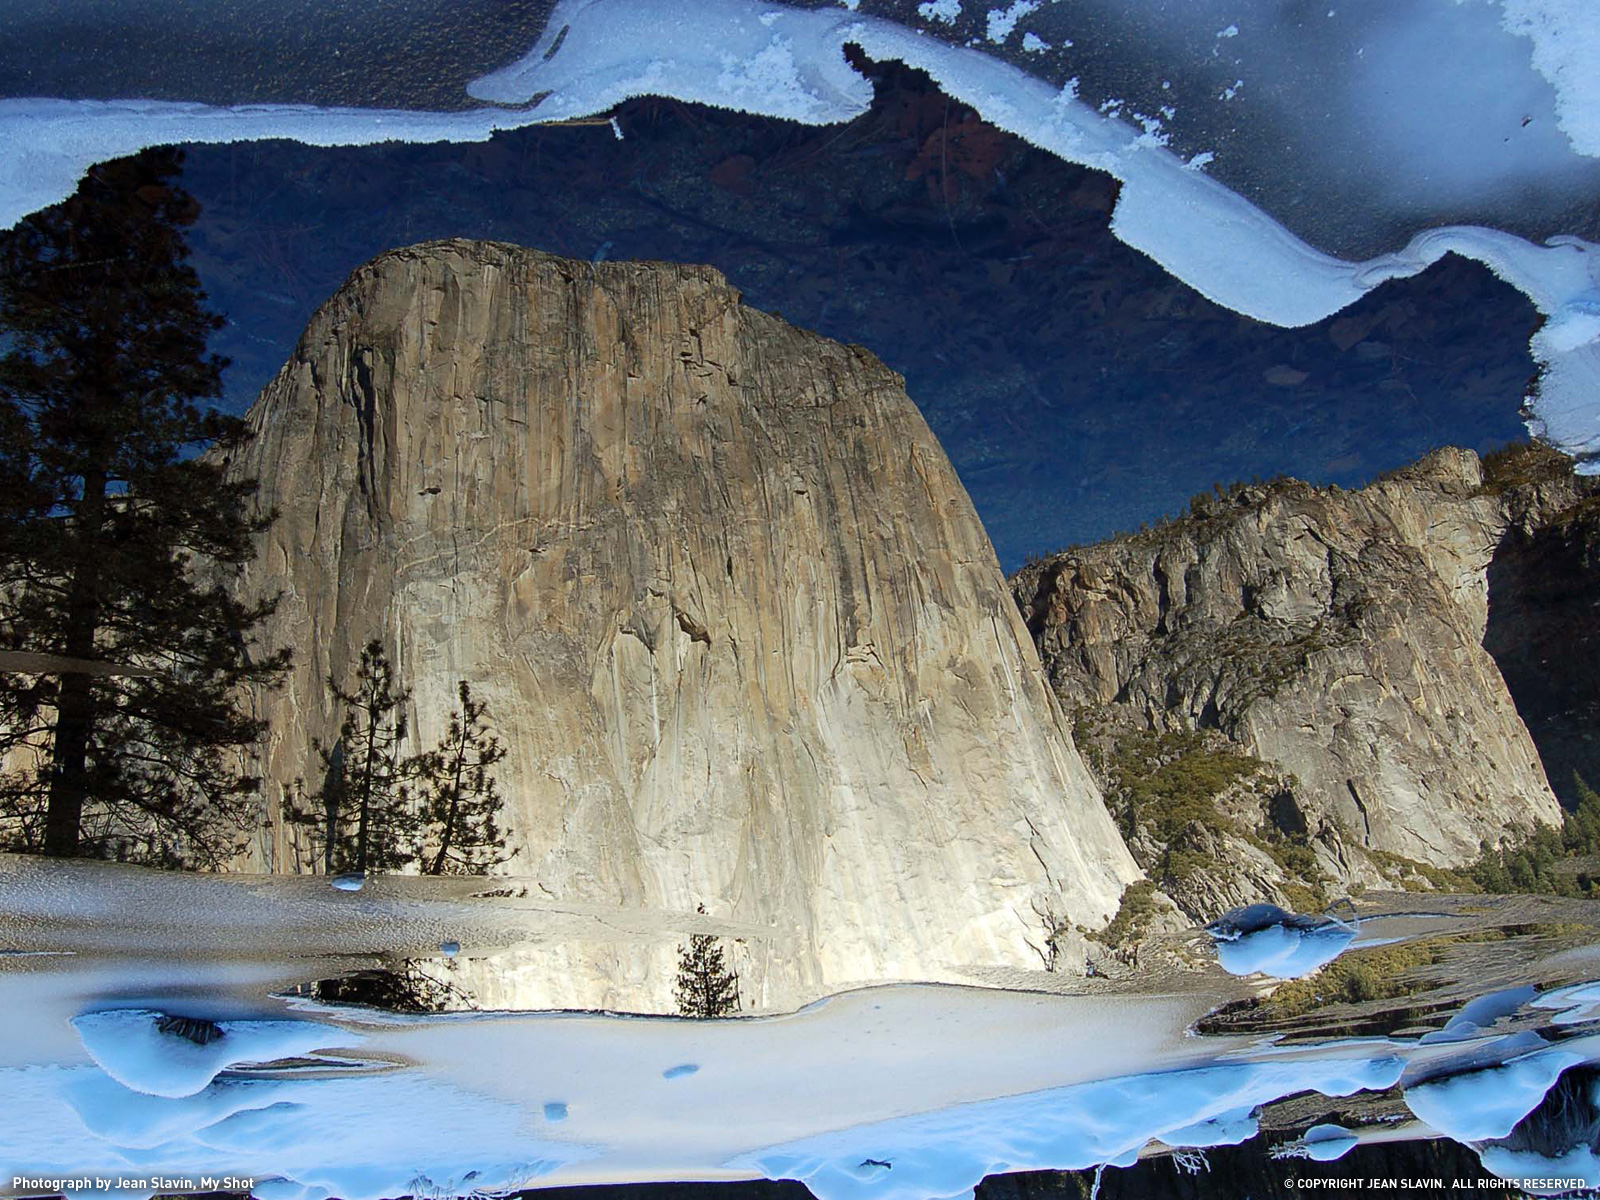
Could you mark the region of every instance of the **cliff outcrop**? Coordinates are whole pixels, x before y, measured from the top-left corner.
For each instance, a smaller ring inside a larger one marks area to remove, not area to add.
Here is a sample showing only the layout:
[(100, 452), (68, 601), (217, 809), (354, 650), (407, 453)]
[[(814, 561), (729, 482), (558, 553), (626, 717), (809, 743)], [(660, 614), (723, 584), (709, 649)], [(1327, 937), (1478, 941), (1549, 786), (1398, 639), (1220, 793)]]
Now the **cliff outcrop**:
[(1553, 790), (1570, 807), (1579, 801), (1579, 779), (1591, 788), (1600, 787), (1600, 478), (1573, 475), (1571, 459), (1552, 450), (1537, 448), (1522, 453), (1493, 455), (1485, 461), (1488, 488), (1504, 498), (1511, 521), (1488, 567), (1489, 618), (1483, 642), (1498, 664), (1518, 710), (1535, 741)]
[[(711, 914), (772, 928), (731, 948), (747, 1006), (786, 1006), (859, 981), (963, 979), (971, 966), (1039, 967), (1043, 930), (1103, 925), (1137, 871), (1072, 743), (984, 531), (950, 464), (893, 373), (863, 349), (836, 344), (748, 308), (715, 269), (654, 263), (579, 263), (508, 245), (454, 241), (394, 250), (360, 269), (314, 317), (294, 354), (249, 414), (255, 437), (236, 463), (279, 514), (243, 584), (251, 595), (282, 593), (269, 641), (297, 649), (291, 678), (257, 701), (271, 728), (264, 764), (275, 823), (256, 851), (268, 869), (304, 870), (311, 855), (281, 818), (282, 795), (338, 730), (325, 679), (347, 678), (364, 642), (381, 639), (412, 692), (413, 747), (433, 744), (463, 678), (484, 702), (509, 753), (499, 770), (519, 882), (543, 899)], [(676, 940), (657, 945), (531, 945), (491, 977), (469, 978), (481, 1003), (670, 1010)]]
[[(1120, 732), (1123, 758), (1129, 737), (1214, 730), (1226, 736), (1239, 765), (1202, 772), (1217, 748), (1171, 743), (1148, 764), (1200, 792), (1254, 776), (1249, 811), (1188, 827), (1187, 839), (1263, 870), (1276, 855), (1281, 879), (1256, 871), (1261, 891), (1291, 881), (1382, 882), (1386, 854), (1437, 866), (1461, 865), (1512, 830), (1561, 821), (1540, 757), (1484, 639), (1490, 624), (1490, 566), (1513, 518), (1507, 495), (1487, 485), (1477, 455), (1448, 448), (1356, 492), (1280, 480), (1197, 497), (1181, 519), (1029, 565), (1011, 580), (1053, 688), (1064, 705)], [(1123, 803), (1119, 813), (1131, 838), (1142, 820)], [(1145, 813), (1174, 805), (1146, 788)], [(1230, 852), (1200, 836), (1236, 838)]]

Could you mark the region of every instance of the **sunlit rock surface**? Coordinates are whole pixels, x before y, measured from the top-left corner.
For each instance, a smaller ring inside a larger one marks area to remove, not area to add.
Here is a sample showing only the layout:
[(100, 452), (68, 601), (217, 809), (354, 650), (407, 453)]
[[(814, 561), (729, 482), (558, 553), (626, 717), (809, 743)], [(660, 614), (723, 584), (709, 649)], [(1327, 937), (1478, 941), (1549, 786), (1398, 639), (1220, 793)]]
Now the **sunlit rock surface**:
[[(521, 882), (540, 898), (694, 910), (771, 926), (772, 936), (733, 948), (747, 1004), (784, 1005), (857, 980), (960, 978), (969, 965), (1039, 966), (1044, 924), (1101, 924), (1136, 871), (1065, 731), (985, 534), (949, 463), (894, 376), (866, 351), (829, 342), (751, 309), (710, 267), (572, 262), (502, 244), (444, 242), (388, 253), (359, 271), (313, 319), (295, 355), (250, 413), (257, 437), (238, 462), (280, 514), (243, 586), (284, 596), (268, 640), (297, 648), (293, 677), (259, 702), (272, 727), (265, 765), (273, 810), (294, 778), (312, 773), (311, 739), (337, 735), (324, 679), (348, 676), (365, 640), (383, 638), (410, 686), (417, 745), (433, 744), (462, 678), (483, 698), (510, 753), (500, 772)], [(586, 944), (529, 953), (476, 984), (481, 1003), (670, 1008), (676, 944), (644, 951)], [(258, 851), (261, 866), (294, 871), (310, 860), (281, 820)]]
[(1487, 567), (1508, 522), (1503, 498), (1486, 489), (1477, 455), (1447, 448), (1360, 491), (1347, 492), (1282, 481), (1201, 499), (1189, 517), (1149, 531), (1074, 550), (1026, 568), (1013, 580), (1054, 687), (1067, 707), (1117, 705), (1132, 722), (1152, 729), (1218, 727), (1251, 753), (1296, 777), (1297, 820), (1314, 835), (1322, 824), (1358, 845), (1438, 865), (1463, 864), (1512, 826), (1559, 823), (1560, 813), (1533, 743), (1482, 640), (1487, 622)]

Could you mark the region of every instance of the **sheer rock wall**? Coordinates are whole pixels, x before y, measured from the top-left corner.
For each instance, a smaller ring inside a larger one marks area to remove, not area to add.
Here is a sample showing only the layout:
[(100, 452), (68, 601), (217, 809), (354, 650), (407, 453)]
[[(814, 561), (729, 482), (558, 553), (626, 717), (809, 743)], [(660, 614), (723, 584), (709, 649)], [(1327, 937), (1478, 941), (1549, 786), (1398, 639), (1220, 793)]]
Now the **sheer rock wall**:
[[(963, 979), (967, 966), (1037, 967), (1046, 922), (1100, 926), (1138, 873), (1068, 735), (983, 529), (951, 466), (894, 375), (873, 357), (747, 308), (715, 269), (654, 263), (577, 263), (498, 243), (440, 242), (387, 253), (361, 269), (313, 318), (296, 352), (250, 412), (255, 438), (238, 461), (280, 513), (244, 583), (251, 594), (283, 594), (268, 640), (296, 647), (293, 677), (258, 701), (272, 726), (264, 765), (276, 822), (257, 850), (262, 867), (303, 870), (310, 856), (279, 812), (284, 789), (314, 763), (310, 740), (337, 734), (324, 679), (349, 676), (364, 641), (383, 639), (412, 695), (413, 749), (437, 738), (461, 678), (484, 700), (510, 753), (499, 771), (521, 885), (537, 900), (707, 912), (774, 930), (732, 946), (747, 1005), (785, 1006), (858, 981)], [(542, 945), (533, 919), (515, 966), (467, 977), (482, 1003), (670, 1010), (677, 935), (650, 945)]]

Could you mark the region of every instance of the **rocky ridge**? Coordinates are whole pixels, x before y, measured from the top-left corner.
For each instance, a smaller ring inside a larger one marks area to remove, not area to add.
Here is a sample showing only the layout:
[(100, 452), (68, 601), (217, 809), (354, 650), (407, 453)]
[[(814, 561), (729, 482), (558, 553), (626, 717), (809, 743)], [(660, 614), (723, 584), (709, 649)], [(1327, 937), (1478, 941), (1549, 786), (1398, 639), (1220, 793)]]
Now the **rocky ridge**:
[[(1176, 839), (1194, 870), (1158, 879), (1192, 917), (1247, 897), (1305, 903), (1322, 883), (1394, 885), (1407, 860), (1440, 867), (1460, 866), (1513, 831), (1561, 819), (1538, 752), (1484, 639), (1491, 623), (1491, 565), (1521, 511), (1531, 528), (1562, 504), (1559, 486), (1547, 483), (1545, 495), (1491, 486), (1475, 453), (1446, 448), (1357, 492), (1281, 480), (1197, 496), (1180, 520), (1031, 563), (1011, 580), (1054, 690), (1068, 711), (1080, 713), (1080, 739), (1108, 782), (1112, 805), (1142, 865), (1160, 875)], [(1200, 795), (1228, 801), (1188, 807)], [(1222, 746), (1193, 740), (1207, 730)]]
[[(578, 263), (509, 245), (447, 241), (389, 252), (361, 269), (313, 318), (295, 353), (249, 414), (255, 437), (235, 465), (280, 513), (242, 584), (249, 595), (282, 594), (267, 640), (297, 648), (286, 686), (256, 699), (272, 730), (264, 755), (273, 824), (254, 851), (260, 868), (306, 870), (313, 856), (281, 817), (284, 793), (338, 728), (325, 680), (346, 677), (366, 640), (382, 639), (412, 693), (414, 742), (433, 743), (461, 678), (486, 702), (509, 755), (499, 771), (521, 882), (546, 900), (708, 913), (773, 929), (732, 947), (747, 1006), (784, 1007), (859, 981), (964, 979), (969, 966), (1039, 967), (1047, 930), (1068, 930), (1047, 952), (1082, 962), (1085, 930), (1104, 924), (1137, 871), (1077, 754), (971, 502), (897, 377), (864, 350), (828, 341), (747, 307), (715, 269), (654, 263)], [(468, 981), (484, 1004), (669, 1009), (676, 945), (540, 944), (534, 926), (514, 965)]]

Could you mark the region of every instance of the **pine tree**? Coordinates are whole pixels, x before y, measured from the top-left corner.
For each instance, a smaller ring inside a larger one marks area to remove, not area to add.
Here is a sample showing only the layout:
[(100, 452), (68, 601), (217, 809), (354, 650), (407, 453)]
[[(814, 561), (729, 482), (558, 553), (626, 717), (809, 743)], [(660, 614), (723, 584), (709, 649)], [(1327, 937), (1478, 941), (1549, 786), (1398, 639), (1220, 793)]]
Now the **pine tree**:
[[(741, 1006), (737, 974), (727, 968), (719, 941), (713, 935), (693, 934), (687, 945), (680, 946), (678, 972), (675, 987), (675, 997), (680, 1015), (699, 1018), (723, 1017), (739, 1011)], [(704, 904), (699, 904), (696, 912), (705, 915)]]
[(406, 785), (406, 769), (398, 751), (407, 734), (405, 707), (410, 697), (410, 689), (397, 689), (393, 670), (381, 642), (373, 639), (363, 648), (352, 690), (330, 674), (327, 684), (344, 711), (339, 737), (332, 746), (315, 744), (324, 768), (322, 785), (308, 794), (302, 785), (295, 788), (289, 821), (315, 828), (326, 874), (395, 869), (414, 861), (418, 826)]
[(224, 361), (205, 348), (222, 319), (208, 310), (182, 234), (199, 210), (176, 183), (182, 156), (167, 148), (96, 166), (70, 198), (0, 233), (0, 648), (31, 667), (0, 672), (0, 755), (10, 770), (0, 787), (0, 846), (61, 856), (88, 855), (170, 864), (218, 865), (237, 851), (243, 831), (260, 820), (259, 783), (243, 767), (263, 728), (241, 705), (245, 685), (270, 683), (287, 667), (288, 652), (262, 653), (253, 634), (276, 603), (240, 604), (223, 586), (249, 558), (270, 517), (250, 514), (255, 482), (226, 477), (224, 455), (246, 435), (242, 421), (215, 411)]
[(516, 851), (507, 852), (505, 835), (496, 821), (504, 802), (491, 771), (508, 753), (489, 728), (486, 703), (473, 700), (468, 682), (459, 682), (459, 710), (451, 715), (447, 731), (434, 750), (410, 759), (409, 770), (418, 783), (428, 844), (436, 848), (424, 860), (424, 874), (478, 874), (511, 860)]

